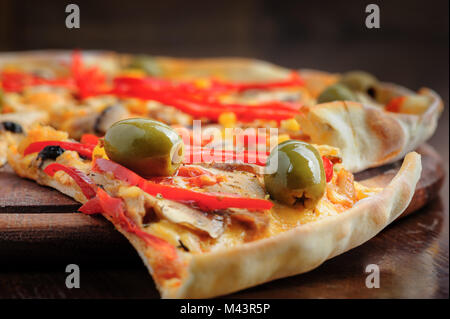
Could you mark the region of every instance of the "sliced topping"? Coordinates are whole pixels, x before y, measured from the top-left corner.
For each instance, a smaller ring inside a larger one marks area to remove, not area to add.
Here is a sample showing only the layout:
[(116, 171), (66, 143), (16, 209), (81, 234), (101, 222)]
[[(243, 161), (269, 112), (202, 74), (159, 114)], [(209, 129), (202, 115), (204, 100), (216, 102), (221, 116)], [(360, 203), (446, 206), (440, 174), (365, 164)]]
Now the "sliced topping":
[(153, 120), (145, 119), (128, 119), (117, 122), (109, 128), (105, 136), (105, 151), (109, 158), (116, 162), (121, 164), (146, 177), (157, 176), (168, 176), (173, 175), (182, 162), (183, 156), (183, 142), (179, 135), (170, 127), (162, 123)]
[(326, 178), (322, 159), (318, 151), (310, 144), (294, 140), (289, 140), (278, 145), (270, 154), (266, 167), (264, 179), (265, 185), (272, 198), (288, 205), (294, 205), (300, 203), (307, 207), (313, 206), (323, 195), (325, 191), (326, 182)]
[(346, 86), (351, 90), (365, 93), (373, 97), (375, 96), (375, 91), (378, 84), (377, 78), (373, 75), (367, 72), (363, 71), (351, 71), (342, 75), (340, 83)]
[(213, 239), (218, 237), (224, 232), (224, 225), (223, 216), (215, 214), (214, 215), (203, 212), (181, 203), (168, 200), (161, 200), (158, 205), (159, 211), (165, 218), (174, 223), (185, 225), (185, 226), (203, 231), (209, 234)]
[(329, 184), (329, 187), (327, 189), (327, 198), (334, 204), (342, 205), (347, 208), (352, 207), (357, 200), (357, 198), (354, 183), (354, 175), (342, 168), (337, 174), (336, 179), (336, 184)]
[(3, 110), (4, 100), (4, 95), (3, 90), (0, 86), (0, 112), (1, 114)]
[(2, 127), (4, 130), (9, 131), (13, 133), (22, 134), (23, 132), (22, 126), (19, 124), (15, 122), (7, 121), (3, 121), (5, 122), (0, 122), (0, 128)]
[(94, 165), (94, 169), (104, 173), (111, 172), (118, 179), (126, 182), (133, 186), (137, 186), (152, 196), (162, 196), (163, 198), (186, 203), (193, 203), (203, 210), (210, 211), (231, 208), (243, 208), (251, 210), (264, 210), (269, 209), (274, 205), (269, 201), (264, 199), (243, 197), (235, 195), (216, 193), (210, 193), (195, 191), (177, 186), (171, 185), (164, 185), (155, 183), (144, 179), (138, 175), (117, 163), (104, 159), (96, 159)]
[(92, 156), (92, 152), (95, 146), (75, 142), (59, 141), (38, 141), (40, 142), (35, 142), (28, 145), (28, 147), (24, 151), (24, 156), (32, 153), (39, 152), (47, 146), (58, 146), (65, 150), (76, 151), (80, 155), (90, 159)]
[(54, 160), (59, 156), (64, 153), (65, 150), (61, 147), (57, 145), (47, 145), (49, 146), (45, 146), (39, 153), (37, 157), (37, 159), (44, 161), (48, 159), (50, 159)]
[(326, 177), (326, 181), (327, 183), (331, 181), (333, 176), (333, 164), (327, 157), (323, 156), (322, 155), (323, 164)]
[(210, 186), (221, 182), (227, 179), (224, 175), (216, 175), (200, 167), (196, 166), (182, 166), (177, 170), (176, 176), (183, 177), (183, 180), (188, 183), (192, 187), (197, 187), (201, 188), (205, 186)]
[(378, 84), (378, 80), (372, 75), (363, 71), (351, 71), (342, 75), (342, 76), (339, 82), (331, 85), (321, 92), (318, 98), (318, 103), (323, 103), (335, 101), (359, 101), (363, 102), (369, 98), (375, 98)]
[(170, 279), (171, 278), (179, 278), (180, 274), (178, 254), (175, 247), (164, 240), (158, 237), (146, 232), (137, 226), (132, 219), (127, 216), (124, 203), (122, 199), (112, 197), (99, 187), (97, 191), (97, 196), (92, 199), (82, 206), (79, 211), (87, 214), (102, 213), (112, 219), (113, 223), (125, 231), (134, 234), (144, 241), (148, 245), (158, 252), (158, 256), (151, 257), (152, 264), (152, 268), (158, 278)]
[(100, 135), (104, 135), (105, 133), (114, 123), (129, 117), (129, 113), (123, 106), (119, 105), (113, 105), (105, 108), (97, 117), (95, 121), (93, 129), (95, 133)]
[(409, 95), (407, 96), (402, 96), (391, 99), (385, 107), (386, 111), (392, 112), (410, 114), (421, 114), (425, 112), (429, 107), (431, 102), (430, 97), (421, 95)]
[(317, 100), (318, 103), (325, 103), (335, 101), (356, 101), (356, 98), (353, 92), (348, 88), (345, 85), (337, 83), (330, 86), (325, 89), (319, 96)]
[(284, 80), (275, 81), (269, 82), (258, 82), (250, 83), (252, 82), (242, 83), (238, 83), (213, 81), (212, 86), (216, 88), (222, 87), (223, 89), (240, 92), (248, 90), (264, 90), (268, 89), (290, 87), (301, 86), (305, 85), (303, 80), (298, 73), (299, 72), (292, 71), (288, 79)]
[(143, 70), (144, 71), (146, 75), (155, 76), (160, 74), (161, 73), (161, 69), (157, 62), (157, 61), (153, 56), (145, 55), (138, 55), (133, 57), (133, 58), (127, 68)]
[(83, 144), (91, 145), (96, 147), (99, 141), (99, 137), (95, 135), (91, 134), (83, 134), (80, 141)]
[(21, 92), (24, 88), (29, 86), (46, 85), (63, 87), (71, 89), (74, 88), (74, 81), (70, 78), (48, 79), (30, 74), (24, 72), (16, 71), (3, 71), (0, 75), (2, 82), (3, 89), (7, 92)]
[(50, 176), (54, 176), (55, 173), (59, 171), (63, 171), (69, 175), (77, 184), (87, 199), (95, 197), (96, 193), (96, 186), (85, 173), (75, 168), (69, 167), (59, 163), (53, 163), (44, 168), (44, 172)]

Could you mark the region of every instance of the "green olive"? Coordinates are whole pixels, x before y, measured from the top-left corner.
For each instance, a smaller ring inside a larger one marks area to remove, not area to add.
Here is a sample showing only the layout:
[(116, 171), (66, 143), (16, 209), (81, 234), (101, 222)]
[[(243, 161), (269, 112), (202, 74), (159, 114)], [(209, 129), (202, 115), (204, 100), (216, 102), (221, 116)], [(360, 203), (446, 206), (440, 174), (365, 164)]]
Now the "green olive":
[(123, 165), (128, 168), (145, 177), (156, 176), (166, 176), (173, 175), (180, 165), (183, 158), (183, 142), (180, 136), (170, 127), (160, 122), (152, 120), (135, 118), (122, 120), (115, 123), (108, 129), (104, 138), (104, 145), (107, 156), (112, 160)]
[(157, 62), (153, 56), (145, 55), (138, 55), (134, 57), (129, 66), (130, 68), (134, 68), (143, 70), (146, 74), (154, 76), (161, 74), (161, 69)]
[(324, 195), (326, 184), (326, 179), (322, 159), (317, 149), (307, 143), (295, 140), (288, 140), (280, 144), (272, 150), (265, 168), (265, 173), (264, 178), (265, 186), (272, 198), (282, 203), (289, 205), (294, 205), (300, 202), (306, 207), (311, 207)]
[(369, 90), (373, 89), (377, 86), (378, 82), (377, 78), (371, 74), (363, 71), (351, 71), (342, 75), (340, 82), (342, 84), (354, 91), (365, 92), (366, 94)]
[(323, 91), (321, 93), (318, 98), (318, 103), (323, 103), (335, 101), (341, 101), (345, 100), (350, 101), (356, 101), (356, 98), (352, 91), (344, 85), (338, 83), (328, 87)]

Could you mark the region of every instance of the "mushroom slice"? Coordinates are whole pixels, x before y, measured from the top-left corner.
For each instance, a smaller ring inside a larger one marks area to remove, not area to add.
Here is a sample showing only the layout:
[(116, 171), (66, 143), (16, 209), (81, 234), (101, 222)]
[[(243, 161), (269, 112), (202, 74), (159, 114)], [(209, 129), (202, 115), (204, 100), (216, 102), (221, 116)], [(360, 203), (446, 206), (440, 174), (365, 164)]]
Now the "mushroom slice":
[(208, 233), (213, 238), (217, 238), (224, 232), (224, 218), (222, 215), (203, 212), (181, 203), (168, 200), (162, 199), (157, 201), (155, 211), (171, 222), (179, 224)]

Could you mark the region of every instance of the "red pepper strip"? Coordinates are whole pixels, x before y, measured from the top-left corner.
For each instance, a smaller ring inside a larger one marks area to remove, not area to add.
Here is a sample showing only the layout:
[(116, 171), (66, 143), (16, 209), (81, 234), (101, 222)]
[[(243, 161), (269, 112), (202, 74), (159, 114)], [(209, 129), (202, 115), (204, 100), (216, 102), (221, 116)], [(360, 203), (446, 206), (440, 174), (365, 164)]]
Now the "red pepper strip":
[(232, 208), (241, 208), (251, 210), (265, 210), (269, 209), (274, 205), (269, 201), (264, 199), (252, 198), (248, 198), (237, 195), (217, 193), (206, 193), (194, 191), (175, 186), (156, 184), (150, 181), (146, 181), (139, 187), (152, 196), (156, 196), (159, 194), (167, 199), (184, 202), (195, 202), (201, 209), (209, 211), (210, 210), (216, 210)]
[(96, 67), (86, 68), (83, 64), (82, 57), (80, 51), (75, 50), (72, 55), (72, 61), (71, 68), (72, 76), (75, 82), (78, 92), (79, 97), (83, 99), (91, 96), (105, 93), (104, 89), (106, 85), (106, 78), (104, 74)]
[(105, 172), (112, 172), (117, 179), (124, 181), (132, 185), (140, 187), (143, 190), (153, 196), (160, 195), (167, 199), (184, 202), (194, 202), (200, 207), (206, 210), (211, 210), (233, 208), (242, 208), (252, 210), (262, 210), (269, 209), (274, 205), (269, 201), (264, 199), (248, 198), (230, 194), (210, 193), (204, 193), (191, 190), (176, 186), (158, 184), (148, 181), (131, 171), (117, 163), (104, 159), (96, 159), (94, 163), (94, 170)]
[(402, 103), (403, 103), (406, 97), (405, 96), (401, 96), (399, 97), (398, 97), (391, 99), (385, 107), (386, 110), (390, 112), (396, 112), (398, 113), (400, 111)]
[(146, 180), (140, 176), (132, 171), (124, 167), (119, 164), (112, 161), (105, 159), (99, 158), (94, 161), (93, 170), (108, 173), (106, 172), (111, 172), (116, 178), (129, 184), (133, 186), (137, 186)]
[(153, 269), (158, 278), (166, 278), (166, 279), (179, 277), (177, 261), (178, 255), (175, 247), (166, 241), (158, 237), (148, 233), (139, 228), (132, 219), (126, 215), (123, 200), (119, 198), (112, 197), (100, 188), (97, 191), (97, 196), (86, 203), (78, 210), (81, 212), (87, 214), (102, 213), (110, 217), (115, 225), (119, 226), (128, 233), (132, 233), (139, 237), (147, 244), (160, 253), (162, 257), (153, 260), (157, 267)]
[(215, 176), (212, 173), (202, 168), (193, 166), (181, 166), (178, 170), (176, 174), (177, 176), (188, 177), (197, 177), (202, 175), (206, 175)]
[(65, 150), (74, 151), (78, 152), (82, 156), (89, 158), (92, 158), (92, 152), (94, 148), (94, 145), (83, 144), (75, 142), (55, 141), (41, 141), (32, 143), (26, 148), (24, 152), (24, 156), (32, 153), (39, 152), (47, 146), (59, 146)]
[(323, 164), (325, 172), (326, 177), (326, 181), (327, 183), (331, 181), (333, 176), (333, 164), (327, 157), (323, 156), (322, 155)]
[(94, 197), (81, 206), (78, 210), (79, 211), (85, 214), (89, 215), (101, 213), (103, 211), (99, 201), (98, 197)]
[(69, 167), (59, 163), (52, 163), (47, 166), (44, 170), (49, 176), (53, 176), (56, 172), (61, 170), (68, 174), (78, 185), (85, 196), (85, 197), (89, 199), (95, 197), (96, 193), (95, 190), (96, 186), (85, 173), (75, 168)]
[(23, 72), (15, 71), (3, 71), (1, 74), (2, 81), (2, 85), (5, 91), (10, 92), (21, 92), (25, 87), (30, 86), (47, 85), (65, 87), (70, 89), (74, 89), (74, 84), (73, 80), (69, 78), (49, 79), (41, 78), (37, 76)]
[(83, 134), (80, 141), (83, 144), (95, 146), (98, 144), (99, 139), (100, 138), (95, 135), (91, 134)]
[(235, 90), (239, 92), (252, 89), (258, 89), (262, 90), (266, 89), (287, 87), (300, 86), (304, 86), (304, 81), (296, 71), (292, 71), (289, 78), (285, 80), (276, 81), (263, 83), (262, 82), (248, 83), (230, 83), (215, 81), (215, 86), (222, 86), (230, 90)]
[(182, 111), (195, 117), (205, 117), (217, 121), (220, 115), (224, 112), (230, 111), (235, 113), (237, 118), (243, 121), (252, 121), (256, 119), (263, 119), (280, 121), (294, 117), (298, 114), (297, 110), (301, 106), (297, 104), (290, 104), (284, 109), (279, 109), (283, 102), (278, 102), (274, 105), (270, 103), (259, 105), (222, 104), (218, 102), (210, 103), (204, 101), (200, 101), (184, 96), (179, 96), (173, 92), (167, 91), (165, 92), (145, 85), (145, 82), (140, 82), (133, 80), (136, 85), (125, 85), (115, 82), (115, 87), (109, 92), (120, 97), (133, 97), (148, 100), (153, 100), (163, 104), (172, 106)]

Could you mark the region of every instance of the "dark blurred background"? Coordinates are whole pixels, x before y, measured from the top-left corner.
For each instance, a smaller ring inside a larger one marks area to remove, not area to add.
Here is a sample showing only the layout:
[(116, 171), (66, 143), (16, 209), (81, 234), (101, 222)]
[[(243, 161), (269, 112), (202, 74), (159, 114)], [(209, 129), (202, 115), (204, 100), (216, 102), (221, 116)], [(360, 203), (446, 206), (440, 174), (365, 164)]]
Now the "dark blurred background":
[[(143, 1), (36, 1), (0, 0), (0, 51), (25, 50), (55, 48), (107, 49), (125, 52), (147, 53), (159, 55), (198, 57), (219, 56), (239, 56), (259, 58), (292, 68), (303, 67), (322, 69), (330, 71), (343, 71), (351, 69), (363, 69), (373, 73), (383, 80), (399, 83), (413, 89), (425, 86), (435, 89), (444, 99), (448, 106), (449, 70), (449, 0), (372, 1), (349, 0), (341, 1), (269, 1), (243, 0), (239, 1), (173, 0)], [(448, 107), (431, 143), (438, 148), (448, 164)], [(78, 3), (81, 13), (81, 29), (67, 29), (65, 25), (65, 7), (70, 3)], [(365, 8), (371, 2), (380, 6), (381, 29), (366, 29), (365, 24)]]

